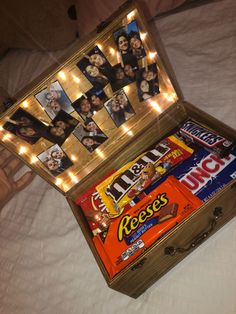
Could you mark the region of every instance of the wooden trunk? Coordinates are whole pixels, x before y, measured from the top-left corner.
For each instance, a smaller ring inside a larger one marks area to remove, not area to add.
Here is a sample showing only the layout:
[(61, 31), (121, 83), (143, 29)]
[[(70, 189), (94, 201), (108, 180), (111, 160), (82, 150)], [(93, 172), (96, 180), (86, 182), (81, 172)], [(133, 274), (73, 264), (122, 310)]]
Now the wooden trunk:
[[(52, 146), (48, 140), (41, 139), (34, 145), (26, 144), (16, 136), (10, 136), (2, 127), (0, 137), (4, 146), (18, 156), (30, 167), (47, 181), (55, 188), (65, 195), (101, 271), (109, 287), (131, 297), (136, 298), (168, 271), (228, 221), (236, 215), (236, 179), (232, 180), (228, 185), (208, 201), (198, 210), (183, 221), (150, 247), (132, 263), (111, 279), (93, 243), (91, 230), (81, 210), (76, 204), (76, 199), (85, 192), (108, 172), (121, 167), (147, 149), (153, 144), (176, 130), (186, 119), (191, 118), (232, 140), (236, 141), (236, 135), (235, 131), (184, 100), (165, 54), (156, 34), (152, 35), (139, 6), (136, 2), (123, 7), (113, 16), (108, 21), (108, 26), (97, 34), (95, 33), (81, 43), (61, 65), (48, 71), (28, 88), (23, 97), (9, 110), (1, 117), (1, 128), (19, 107), (24, 109), (45, 123), (50, 124), (50, 119), (40, 106), (34, 96), (58, 79), (72, 102), (78, 99), (78, 91), (81, 96), (91, 89), (91, 84), (76, 67), (77, 62), (83, 58), (94, 46), (101, 46), (102, 51), (113, 66), (117, 63), (117, 53), (112, 33), (120, 27), (126, 27), (133, 15), (137, 21), (141, 31), (145, 34), (144, 45), (148, 57), (138, 63), (140, 67), (145, 67), (147, 63), (156, 62), (159, 73), (159, 79), (160, 93), (145, 102), (139, 102), (134, 82), (130, 85), (127, 95), (136, 113), (134, 117), (127, 121), (124, 125), (116, 128), (103, 108), (94, 116), (94, 120), (107, 135), (109, 139), (96, 151), (89, 153), (79, 145), (75, 137), (71, 136), (63, 143), (63, 150), (70, 156), (79, 157), (74, 161), (74, 165), (59, 176), (60, 181), (51, 175), (42, 163), (36, 162), (31, 159)], [(107, 85), (104, 90), (108, 98), (112, 96), (112, 89)], [(81, 119), (75, 111), (70, 115), (83, 123)], [(67, 78), (63, 79), (62, 71)]]

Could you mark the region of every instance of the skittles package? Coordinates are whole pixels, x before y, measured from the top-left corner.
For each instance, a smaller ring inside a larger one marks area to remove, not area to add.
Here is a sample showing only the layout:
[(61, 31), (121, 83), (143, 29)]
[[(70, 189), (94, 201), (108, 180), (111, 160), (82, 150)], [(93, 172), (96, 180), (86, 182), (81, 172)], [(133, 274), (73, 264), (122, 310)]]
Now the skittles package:
[(137, 204), (118, 217), (111, 220), (105, 239), (98, 235), (93, 238), (95, 246), (111, 278), (112, 278), (125, 267), (139, 256), (145, 249), (149, 247), (158, 239), (164, 235), (184, 219), (201, 206), (202, 201), (191, 193), (188, 189), (175, 178), (170, 176), (154, 190)]

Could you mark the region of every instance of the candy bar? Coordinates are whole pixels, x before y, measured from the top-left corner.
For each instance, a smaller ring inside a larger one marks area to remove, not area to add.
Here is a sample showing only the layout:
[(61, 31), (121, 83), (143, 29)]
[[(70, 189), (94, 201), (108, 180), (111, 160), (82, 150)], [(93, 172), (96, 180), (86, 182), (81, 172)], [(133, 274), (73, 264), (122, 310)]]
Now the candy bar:
[(124, 166), (100, 184), (97, 186), (97, 190), (101, 196), (103, 201), (112, 217), (117, 217), (122, 213), (125, 206), (129, 203), (146, 188), (154, 182), (160, 179), (164, 174), (187, 158), (190, 157), (193, 151), (181, 141), (174, 136), (170, 136), (156, 144), (153, 148), (137, 157), (137, 158)]
[[(110, 217), (108, 211), (96, 189), (97, 184), (102, 183), (102, 179), (100, 181), (89, 189), (88, 189), (86, 193), (81, 196), (77, 199), (76, 204), (79, 205), (83, 212), (94, 235), (106, 231), (109, 225), (110, 221)], [(110, 173), (104, 177), (104, 179), (108, 177), (112, 172)]]
[(159, 219), (159, 223), (161, 223), (169, 219), (176, 217), (178, 208), (178, 204), (177, 203), (173, 203), (164, 207), (160, 210)]
[(175, 178), (171, 176), (137, 204), (115, 219), (112, 219), (105, 239), (98, 235), (93, 238), (94, 243), (97, 250), (111, 278), (139, 256), (145, 249), (149, 247), (158, 239), (163, 236), (195, 210), (201, 206), (202, 202), (195, 196), (183, 185)]
[(191, 141), (196, 142), (204, 147), (210, 151), (220, 156), (220, 157), (224, 157), (229, 153), (232, 148), (234, 144), (230, 141), (222, 136), (202, 126), (191, 120), (189, 120), (183, 124), (180, 128), (179, 134), (187, 141), (188, 144), (190, 140)]

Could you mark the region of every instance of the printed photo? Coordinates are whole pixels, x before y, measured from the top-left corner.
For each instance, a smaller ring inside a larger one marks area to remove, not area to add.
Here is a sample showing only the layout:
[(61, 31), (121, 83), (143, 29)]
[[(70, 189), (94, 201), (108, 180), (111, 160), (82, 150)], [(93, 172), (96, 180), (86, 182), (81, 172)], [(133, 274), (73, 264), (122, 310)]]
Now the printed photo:
[(15, 112), (10, 118), (3, 126), (3, 128), (14, 134), (21, 139), (29, 143), (30, 144), (35, 144), (40, 138), (45, 136), (47, 128), (45, 125), (29, 113), (21, 108), (20, 108), (15, 111)]
[(113, 74), (112, 79), (110, 82), (113, 92), (114, 92), (135, 81), (137, 68), (132, 68), (132, 66), (128, 64), (125, 65), (124, 68), (120, 65), (122, 64), (116, 64), (112, 69)]
[(90, 98), (86, 98), (85, 96), (82, 96), (74, 102), (73, 101), (72, 105), (76, 112), (80, 115), (83, 120), (86, 120), (86, 118), (90, 118), (92, 117), (94, 113), (92, 104)]
[(82, 124), (81, 124), (75, 129), (73, 133), (76, 138), (82, 143), (89, 152), (92, 152), (108, 139), (108, 138), (97, 125), (91, 118), (87, 118), (82, 126)]
[(126, 26), (128, 27), (122, 27), (112, 34), (114, 38), (122, 59), (124, 65), (129, 64), (133, 67), (137, 67), (137, 60), (138, 60), (146, 56), (146, 53), (141, 40), (140, 35), (139, 29), (136, 21), (133, 21)]
[(92, 49), (89, 53), (86, 54), (84, 58), (80, 60), (77, 64), (78, 67), (81, 71), (91, 83), (94, 87), (98, 88), (102, 88), (106, 86), (109, 82), (111, 74), (111, 68), (112, 68), (105, 56), (97, 46), (96, 47)]
[(54, 81), (56, 82), (52, 83), (49, 90), (46, 88), (37, 94), (36, 93), (35, 97), (44, 109), (51, 119), (52, 119), (57, 115), (60, 110), (63, 110), (69, 114), (73, 112), (74, 110), (72, 106), (71, 107), (71, 102), (67, 95), (58, 81)]
[(62, 173), (74, 164), (72, 162), (65, 153), (60, 147), (58, 144), (54, 145), (44, 152), (37, 156), (38, 158), (50, 172), (55, 177)]
[(71, 116), (67, 113), (62, 110), (61, 110), (53, 120), (47, 130), (47, 133), (45, 137), (50, 141), (57, 144), (62, 145), (75, 128), (78, 125), (79, 121)]
[(104, 104), (105, 102), (108, 98), (102, 89), (91, 88), (86, 94), (87, 97), (90, 103), (92, 108), (92, 112), (96, 112), (100, 110), (104, 107)]
[(105, 106), (109, 114), (117, 127), (121, 126), (124, 123), (130, 119), (131, 117), (135, 115), (135, 112), (128, 99), (124, 91), (122, 90), (113, 95), (114, 96), (105, 103)]
[(159, 88), (157, 67), (155, 63), (154, 63), (150, 65), (149, 64), (147, 69), (143, 68), (138, 71), (137, 75), (137, 79), (136, 84), (137, 82), (138, 96), (140, 101), (144, 101), (160, 93)]

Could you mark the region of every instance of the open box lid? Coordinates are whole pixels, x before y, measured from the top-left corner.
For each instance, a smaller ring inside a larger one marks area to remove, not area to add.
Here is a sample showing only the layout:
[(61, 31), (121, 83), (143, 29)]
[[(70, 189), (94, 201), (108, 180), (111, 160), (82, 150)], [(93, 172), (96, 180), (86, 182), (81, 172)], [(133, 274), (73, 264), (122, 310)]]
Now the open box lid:
[[(130, 147), (128, 158), (135, 158), (135, 145), (139, 143), (140, 135), (144, 134), (177, 100), (182, 100), (182, 95), (176, 81), (166, 66), (167, 59), (157, 39), (157, 34), (153, 35), (146, 22), (138, 3), (134, 2), (120, 8), (113, 16), (108, 19), (108, 25), (98, 33), (92, 34), (77, 47), (77, 51), (58, 67), (27, 91), (25, 95), (0, 118), (0, 139), (7, 148), (22, 159), (26, 164), (63, 194), (68, 196), (83, 192), (92, 184), (101, 179), (100, 175), (106, 172), (107, 164), (111, 169), (112, 160), (119, 160), (120, 154)], [(91, 109), (88, 114), (83, 112), (83, 108)], [(127, 47), (131, 44), (133, 48)], [(146, 138), (148, 143), (148, 134)]]

